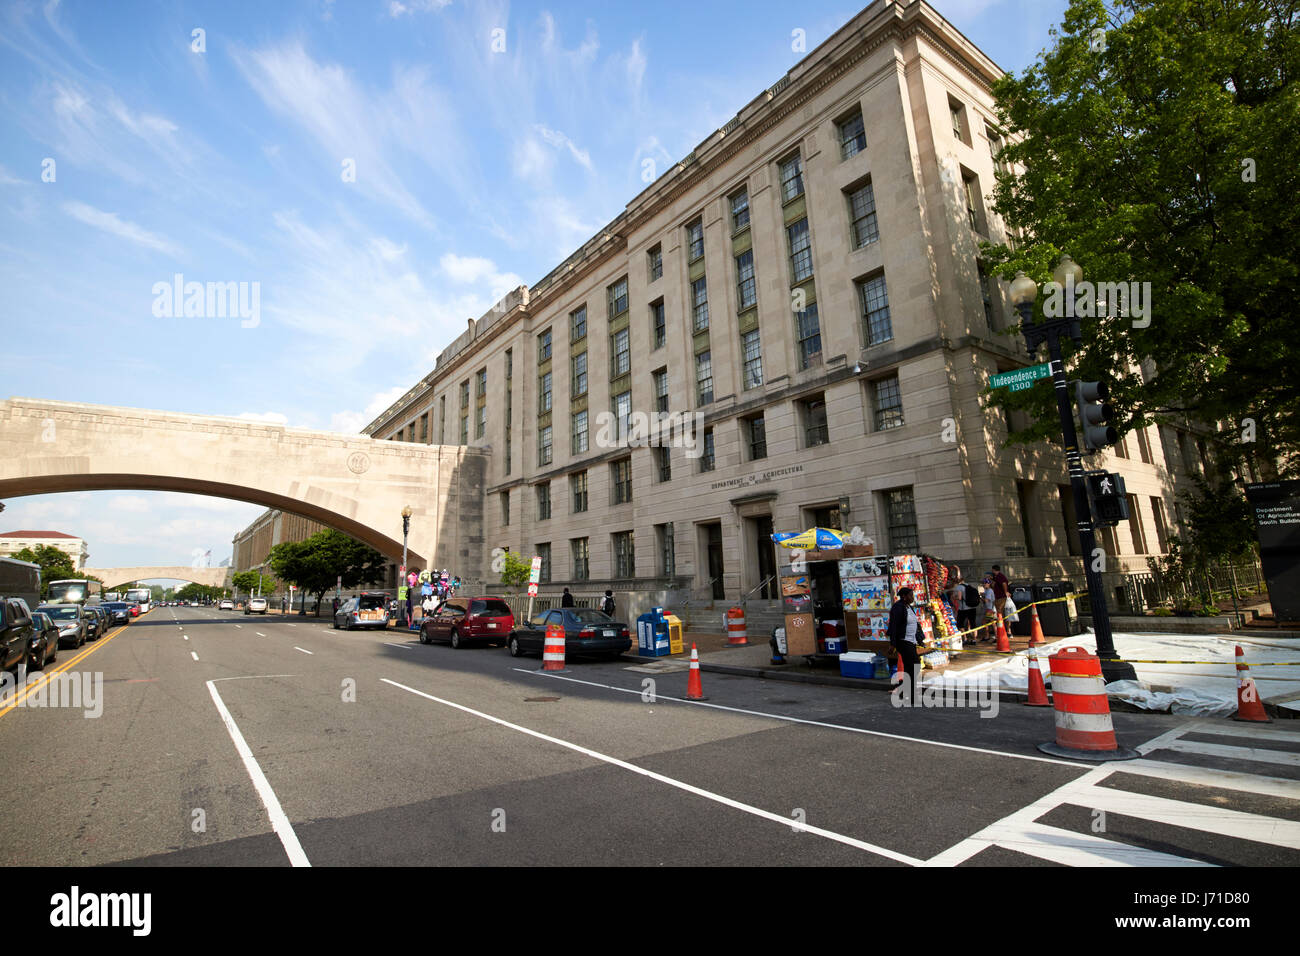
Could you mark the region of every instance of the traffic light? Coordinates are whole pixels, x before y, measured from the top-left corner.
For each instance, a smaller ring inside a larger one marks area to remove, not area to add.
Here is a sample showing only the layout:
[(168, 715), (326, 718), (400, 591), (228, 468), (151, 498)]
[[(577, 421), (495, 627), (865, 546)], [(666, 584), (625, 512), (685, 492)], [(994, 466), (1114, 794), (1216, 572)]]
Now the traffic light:
[(1115, 525), (1118, 521), (1130, 519), (1124, 478), (1118, 474), (1102, 471), (1086, 473), (1086, 477), (1089, 494), (1094, 506), (1096, 520), (1100, 524)]
[(1105, 401), (1109, 396), (1108, 386), (1103, 382), (1085, 382), (1081, 381), (1076, 383), (1076, 395), (1080, 418), (1081, 430), (1080, 438), (1083, 449), (1090, 452), (1098, 450), (1117, 441), (1118, 435), (1114, 428), (1105, 424), (1114, 418), (1113, 407)]

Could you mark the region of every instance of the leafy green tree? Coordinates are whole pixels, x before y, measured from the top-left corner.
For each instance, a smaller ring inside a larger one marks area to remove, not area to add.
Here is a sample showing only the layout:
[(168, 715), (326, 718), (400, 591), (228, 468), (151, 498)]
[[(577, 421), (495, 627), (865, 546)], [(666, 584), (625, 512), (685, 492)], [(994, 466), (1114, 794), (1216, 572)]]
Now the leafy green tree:
[(326, 529), (301, 542), (283, 542), (270, 549), (270, 566), (278, 578), (296, 585), (317, 598), (317, 614), (325, 592), (335, 587), (340, 576), (343, 588), (352, 588), (381, 577), (385, 559), (378, 551), (336, 530)]
[(250, 594), (257, 590), (260, 584), (266, 584), (266, 576), (254, 570), (233, 573), (231, 577), (232, 584), (237, 592), (244, 592)]
[(531, 571), (531, 563), (523, 558), (510, 551), (505, 551), (504, 556), (504, 563), (500, 573), (500, 582), (502, 586), (513, 590), (522, 586), (528, 582)]
[(72, 558), (65, 552), (51, 545), (39, 545), (34, 548), (23, 548), (12, 555), (15, 559), (41, 565), (41, 598), (47, 598), (49, 594), (49, 583), (54, 580), (69, 579), (78, 577)]
[[(1064, 251), (1083, 267), (1086, 281), (1150, 283), (1149, 316), (1121, 315), (1121, 309), (1082, 319), (1083, 346), (1066, 345), (1067, 366), (1079, 377), (1109, 382), (1121, 432), (1160, 421), (1219, 423), (1213, 451), (1224, 478), (1205, 490), (1211, 498), (1250, 479), (1268, 479), (1300, 469), (1300, 353), (1291, 310), (1300, 293), (1300, 45), (1296, 4), (1262, 0), (1073, 0), (1050, 49), (1020, 76), (1008, 75), (995, 84), (994, 94), (1007, 141), (1001, 153), (994, 207), (1022, 240), (1013, 248), (984, 245), (986, 262), (1008, 280), (1018, 270), (1043, 283)], [(991, 403), (1028, 412), (1034, 423), (1014, 433), (1009, 442), (1060, 441), (1050, 378), (1023, 392), (993, 392)], [(1240, 523), (1228, 538), (1237, 542), (1247, 526)], [(1223, 529), (1221, 512), (1204, 527)], [(1239, 509), (1234, 523), (1250, 520)]]

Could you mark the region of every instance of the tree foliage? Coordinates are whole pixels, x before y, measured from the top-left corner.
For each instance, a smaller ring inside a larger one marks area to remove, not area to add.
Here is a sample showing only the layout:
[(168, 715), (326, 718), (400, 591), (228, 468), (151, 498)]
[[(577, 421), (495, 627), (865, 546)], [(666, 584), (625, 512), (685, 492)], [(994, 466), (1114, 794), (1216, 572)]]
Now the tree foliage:
[(295, 585), (316, 597), (318, 607), (325, 592), (335, 587), (341, 575), (343, 588), (348, 589), (380, 578), (384, 565), (384, 558), (378, 551), (336, 530), (325, 529), (300, 542), (283, 542), (270, 549), (270, 565), (277, 578)]
[[(1158, 422), (1197, 421), (1215, 426), (1214, 457), (1220, 467), (1192, 510), (1210, 519), (1216, 498), (1251, 476), (1268, 478), (1300, 468), (1300, 354), (1291, 311), (1300, 291), (1300, 104), (1300, 42), (1296, 3), (1267, 0), (1073, 0), (1049, 50), (1021, 75), (1002, 77), (993, 90), (1007, 142), (999, 157), (1009, 167), (998, 175), (994, 207), (1023, 241), (1014, 248), (984, 245), (988, 263), (1007, 279), (1018, 270), (1043, 283), (1064, 251), (1074, 257), (1090, 281), (1151, 283), (1149, 325), (1117, 313), (1082, 319), (1083, 346), (1066, 345), (1067, 364), (1079, 377), (1109, 382), (1121, 432)], [(1059, 440), (1050, 379), (1020, 393), (994, 393), (992, 403), (1029, 412), (1036, 423), (1011, 435), (1011, 442)], [(1204, 525), (1223, 531), (1222, 513)]]
[(48, 586), (51, 581), (78, 577), (72, 558), (65, 552), (51, 545), (39, 545), (34, 548), (26, 547), (14, 553), (12, 557), (18, 560), (38, 564), (41, 569), (41, 593), (43, 598), (48, 597)]
[(507, 550), (504, 555), (504, 564), (500, 572), (500, 582), (503, 587), (516, 589), (528, 583), (531, 572), (531, 562)]

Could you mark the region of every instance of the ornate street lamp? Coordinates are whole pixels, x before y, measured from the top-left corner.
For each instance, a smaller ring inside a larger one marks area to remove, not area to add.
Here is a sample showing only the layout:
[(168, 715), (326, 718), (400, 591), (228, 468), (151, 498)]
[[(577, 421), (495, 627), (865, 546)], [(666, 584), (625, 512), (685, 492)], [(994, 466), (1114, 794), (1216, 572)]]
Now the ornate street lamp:
[(1114, 646), (1103, 581), (1092, 560), (1096, 544), (1092, 517), (1061, 353), (1061, 336), (1067, 333), (1077, 346), (1083, 341), (1073, 306), (1074, 288), (1082, 279), (1082, 269), (1066, 254), (1053, 272), (1053, 278), (1064, 290), (1064, 316), (1047, 318), (1036, 325), (1033, 321), (1033, 304), (1037, 296), (1037, 284), (1019, 271), (1010, 286), (1010, 299), (1019, 314), (1029, 353), (1033, 356), (1041, 342), (1048, 342), (1050, 354), (1050, 368), (1056, 397), (1074, 503), (1088, 591), (1093, 611), (1092, 618), (1102, 673), (1106, 682), (1137, 679), (1134, 667), (1119, 658)]

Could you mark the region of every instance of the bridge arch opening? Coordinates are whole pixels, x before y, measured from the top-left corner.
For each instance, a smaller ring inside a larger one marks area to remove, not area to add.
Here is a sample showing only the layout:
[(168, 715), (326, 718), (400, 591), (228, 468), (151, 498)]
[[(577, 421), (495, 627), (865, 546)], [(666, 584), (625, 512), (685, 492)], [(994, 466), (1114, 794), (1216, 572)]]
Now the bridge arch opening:
[[(176, 492), (247, 502), (301, 516), (342, 532), (372, 547), (390, 560), (400, 560), (403, 549), (402, 542), (346, 514), (311, 502), (253, 487), (179, 476), (116, 473), (112, 474), (53, 474), (0, 480), (0, 499), (71, 492), (100, 491), (153, 491)], [(426, 563), (424, 556), (407, 547), (408, 565), (421, 567)], [(394, 515), (395, 522), (400, 530), (401, 515)]]

